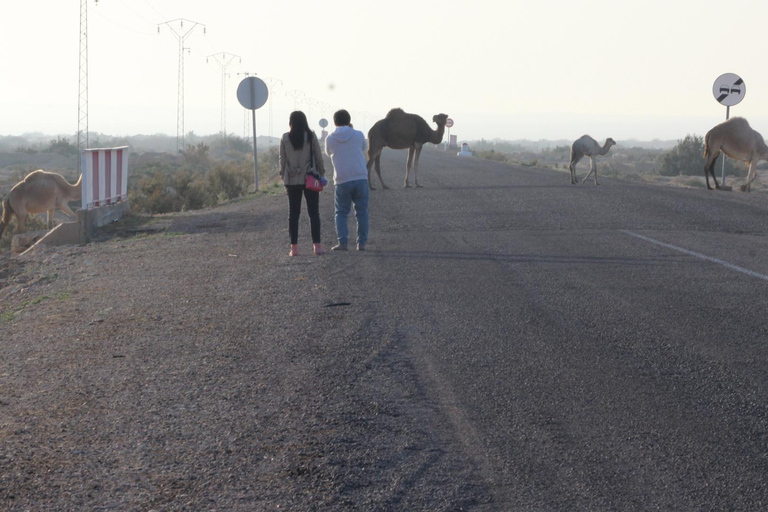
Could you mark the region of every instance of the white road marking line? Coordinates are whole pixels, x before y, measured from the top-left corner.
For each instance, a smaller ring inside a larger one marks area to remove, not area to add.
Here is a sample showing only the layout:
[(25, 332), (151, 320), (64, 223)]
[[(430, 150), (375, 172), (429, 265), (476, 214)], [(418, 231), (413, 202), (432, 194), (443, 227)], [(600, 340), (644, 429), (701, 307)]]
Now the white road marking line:
[(724, 266), (728, 268), (756, 278), (768, 281), (768, 276), (750, 270), (713, 257), (685, 249), (671, 244), (666, 243), (626, 230), (621, 230), (626, 234), (645, 241), (667, 248), (681, 252), (691, 256)]

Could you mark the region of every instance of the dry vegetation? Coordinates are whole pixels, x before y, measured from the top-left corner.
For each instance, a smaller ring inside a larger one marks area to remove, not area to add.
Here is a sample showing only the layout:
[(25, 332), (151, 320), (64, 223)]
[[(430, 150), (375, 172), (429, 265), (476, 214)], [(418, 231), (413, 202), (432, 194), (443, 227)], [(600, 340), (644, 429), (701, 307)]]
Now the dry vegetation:
[[(597, 158), (599, 176), (647, 182), (673, 186), (705, 188), (703, 147), (698, 147), (699, 141), (694, 137), (690, 136), (676, 142), (666, 143), (659, 141), (656, 147), (639, 144), (634, 141), (619, 141), (607, 155)], [(470, 143), (470, 147), (476, 157), (518, 165), (552, 169), (567, 173), (570, 155), (570, 147), (564, 140), (555, 143), (524, 141), (515, 142), (482, 140)], [(729, 185), (738, 186), (745, 182), (747, 168), (743, 163), (729, 160), (726, 174)], [(686, 161), (688, 169), (681, 172), (665, 170), (664, 157), (681, 149), (688, 149), (690, 154), (683, 154), (679, 158)], [(753, 191), (768, 192), (767, 176), (761, 180), (760, 173), (768, 168), (768, 163), (762, 162), (758, 167), (758, 179), (753, 182)], [(589, 170), (589, 159), (585, 158), (577, 166), (577, 175), (583, 177)], [(719, 160), (717, 166), (719, 178), (719, 171), (722, 160)]]
[[(235, 136), (202, 138), (190, 136), (191, 144), (178, 154), (164, 149), (176, 141), (166, 136), (121, 138), (109, 138), (102, 136), (90, 145), (104, 147), (126, 145), (132, 147), (129, 162), (129, 197), (133, 212), (149, 215), (199, 209), (218, 205), (254, 193), (254, 170), (252, 149), (249, 142)], [(4, 197), (10, 189), (30, 172), (40, 168), (60, 174), (73, 184), (77, 180), (78, 151), (74, 143), (62, 137), (47, 141), (41, 136), (23, 137), (0, 137), (0, 198)], [(259, 185), (262, 193), (272, 193), (279, 188), (277, 172), (277, 146), (269, 141), (259, 146)], [(40, 216), (31, 216), (28, 228), (32, 231), (45, 225)], [(11, 237), (5, 236), (0, 241), (0, 250), (7, 249)], [(7, 231), (15, 233), (15, 218)], [(57, 219), (64, 220), (63, 215), (57, 212)], [(80, 206), (74, 202), (70, 205), (76, 209)]]

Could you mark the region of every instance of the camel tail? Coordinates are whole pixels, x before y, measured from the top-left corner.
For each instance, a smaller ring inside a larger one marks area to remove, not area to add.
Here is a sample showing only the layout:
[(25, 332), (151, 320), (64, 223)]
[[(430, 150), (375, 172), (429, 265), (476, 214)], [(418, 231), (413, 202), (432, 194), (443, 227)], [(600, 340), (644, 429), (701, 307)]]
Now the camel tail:
[(3, 199), (2, 208), (2, 216), (0, 219), (0, 238), (2, 236), (9, 223), (10, 223), (11, 217), (14, 212), (10, 204), (9, 198), (10, 194), (9, 194)]

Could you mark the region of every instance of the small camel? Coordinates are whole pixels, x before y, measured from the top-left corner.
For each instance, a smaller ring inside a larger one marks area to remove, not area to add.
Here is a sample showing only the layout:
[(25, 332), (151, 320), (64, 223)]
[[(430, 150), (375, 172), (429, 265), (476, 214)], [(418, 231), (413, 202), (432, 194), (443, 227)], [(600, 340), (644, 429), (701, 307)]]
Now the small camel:
[(436, 114), (432, 119), (437, 125), (437, 130), (433, 130), (423, 118), (417, 115), (407, 113), (398, 107), (389, 111), (385, 118), (376, 122), (368, 132), (369, 145), (367, 166), (369, 186), (371, 190), (375, 190), (370, 179), (372, 166), (375, 162), (375, 168), (384, 189), (390, 188), (385, 185), (381, 176), (380, 161), (381, 152), (385, 146), (394, 149), (408, 149), (408, 155), (404, 188), (409, 188), (409, 176), (412, 167), (413, 169), (415, 187), (420, 188), (421, 186), (418, 181), (418, 164), (422, 146), (427, 143), (439, 144), (442, 140), (448, 118), (448, 114)]
[(40, 170), (36, 170), (27, 175), (25, 179), (15, 185), (3, 200), (3, 209), (0, 221), (0, 236), (1, 238), (13, 215), (17, 217), (17, 233), (22, 233), (29, 214), (47, 212), (47, 223), (48, 229), (53, 228), (53, 213), (57, 208), (73, 218), (75, 214), (66, 203), (80, 199), (81, 195), (82, 179), (82, 174), (75, 185), (71, 185), (59, 174)]
[(704, 156), (706, 160), (704, 170), (707, 187), (710, 191), (709, 175), (711, 174), (715, 184), (715, 189), (720, 189), (714, 171), (715, 164), (721, 152), (735, 160), (745, 162), (749, 167), (746, 184), (741, 186), (741, 190), (749, 193), (751, 183), (756, 177), (756, 171), (757, 163), (761, 160), (768, 160), (768, 147), (760, 133), (751, 128), (745, 118), (735, 117), (713, 127), (704, 137)]
[(591, 165), (590, 171), (581, 182), (584, 183), (593, 172), (595, 185), (598, 185), (596, 167), (596, 162), (595, 157), (605, 155), (616, 142), (611, 138), (607, 138), (602, 148), (597, 141), (588, 135), (585, 135), (574, 141), (571, 147), (569, 170), (570, 170), (571, 184), (576, 184), (577, 182), (575, 171), (576, 164), (585, 156), (590, 157)]

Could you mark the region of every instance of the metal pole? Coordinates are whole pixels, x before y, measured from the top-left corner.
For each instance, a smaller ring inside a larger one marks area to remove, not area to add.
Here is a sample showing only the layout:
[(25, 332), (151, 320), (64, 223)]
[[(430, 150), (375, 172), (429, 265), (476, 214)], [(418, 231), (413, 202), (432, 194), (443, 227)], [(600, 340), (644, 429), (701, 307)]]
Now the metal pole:
[[(726, 185), (725, 166), (727, 157), (726, 157), (725, 153), (722, 153), (723, 157), (721, 173), (721, 180), (723, 187)], [(727, 106), (726, 117), (726, 122), (729, 118), (730, 110), (730, 106)]]
[(259, 191), (258, 170), (257, 145), (256, 124), (255, 109), (252, 109), (253, 138), (254, 169), (255, 187), (255, 191)]

